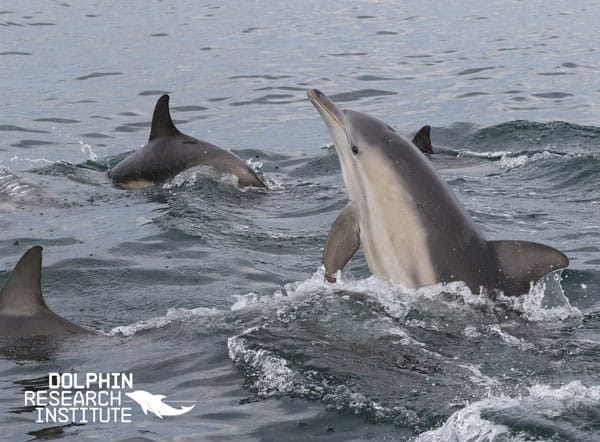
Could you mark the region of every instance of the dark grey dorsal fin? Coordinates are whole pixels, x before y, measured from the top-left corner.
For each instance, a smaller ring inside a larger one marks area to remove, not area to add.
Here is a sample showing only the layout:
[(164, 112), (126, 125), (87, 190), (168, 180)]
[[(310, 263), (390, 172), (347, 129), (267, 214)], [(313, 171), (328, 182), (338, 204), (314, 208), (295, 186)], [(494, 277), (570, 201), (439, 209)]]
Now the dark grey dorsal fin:
[(515, 240), (501, 240), (497, 241), (488, 241), (488, 245), (495, 251), (502, 274), (500, 283), (508, 294), (520, 295), (528, 292), (530, 283), (537, 281), (549, 273), (553, 271), (565, 268), (569, 265), (569, 260), (561, 251), (548, 246), (534, 242)]
[(43, 298), (41, 286), (42, 247), (38, 246), (34, 246), (27, 251), (20, 259), (10, 275), (8, 280), (0, 293), (0, 313), (23, 314), (30, 314), (48, 308)]
[(158, 100), (155, 106), (152, 121), (149, 142), (156, 138), (171, 136), (176, 135), (180, 133), (175, 126), (171, 118), (169, 108), (169, 95), (163, 94)]
[(433, 148), (430, 137), (431, 126), (425, 125), (417, 132), (413, 138), (412, 142), (424, 153), (433, 154)]

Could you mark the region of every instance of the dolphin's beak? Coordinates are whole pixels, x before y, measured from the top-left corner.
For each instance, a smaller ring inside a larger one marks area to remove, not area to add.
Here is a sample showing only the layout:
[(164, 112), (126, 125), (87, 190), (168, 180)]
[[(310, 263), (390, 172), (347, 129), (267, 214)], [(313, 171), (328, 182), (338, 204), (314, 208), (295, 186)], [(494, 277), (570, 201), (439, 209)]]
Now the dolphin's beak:
[(309, 89), (307, 93), (309, 99), (322, 116), (326, 123), (335, 123), (343, 128), (343, 113), (327, 96), (317, 89)]

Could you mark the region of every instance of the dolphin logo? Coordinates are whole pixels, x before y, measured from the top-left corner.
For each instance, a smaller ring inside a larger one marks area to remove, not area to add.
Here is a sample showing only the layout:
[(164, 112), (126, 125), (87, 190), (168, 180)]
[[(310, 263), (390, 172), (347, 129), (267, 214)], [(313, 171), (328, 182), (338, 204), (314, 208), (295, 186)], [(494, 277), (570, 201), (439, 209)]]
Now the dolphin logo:
[(183, 406), (180, 408), (174, 408), (162, 402), (167, 397), (164, 395), (155, 395), (142, 390), (139, 390), (125, 394), (140, 406), (145, 415), (147, 415), (149, 411), (161, 419), (165, 416), (176, 416), (185, 414), (192, 410), (196, 406), (194, 405), (187, 407)]

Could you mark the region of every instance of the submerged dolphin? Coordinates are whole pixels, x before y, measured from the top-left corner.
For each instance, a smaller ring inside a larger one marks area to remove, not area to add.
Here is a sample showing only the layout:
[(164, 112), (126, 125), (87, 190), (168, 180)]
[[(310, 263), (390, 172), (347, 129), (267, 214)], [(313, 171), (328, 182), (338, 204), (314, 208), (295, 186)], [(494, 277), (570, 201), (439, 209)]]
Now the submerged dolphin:
[(19, 260), (0, 293), (0, 336), (32, 336), (36, 335), (49, 336), (58, 336), (96, 333), (74, 324), (58, 315), (49, 309), (44, 300), (41, 288), (42, 247), (36, 246), (29, 249)]
[(569, 263), (568, 258), (558, 250), (538, 243), (511, 240), (487, 241), (445, 182), (441, 179), (425, 156), (409, 141), (395, 132), (389, 125), (368, 115), (350, 110), (341, 110), (319, 90), (308, 90), (308, 97), (322, 117), (334, 142), (349, 198), (349, 202), (332, 225), (325, 245), (323, 259), (327, 279), (333, 283), (337, 271), (342, 269), (362, 243), (367, 262), (371, 272), (382, 279), (414, 288), (441, 282), (464, 281), (474, 293), (479, 293), (481, 287), (490, 290), (498, 289), (509, 295), (520, 295), (528, 292), (531, 282), (535, 282), (550, 272), (567, 267)]
[(11, 211), (17, 209), (22, 209), (28, 207), (46, 206), (47, 207), (59, 207), (63, 205), (58, 196), (53, 194), (40, 185), (31, 182), (16, 175), (8, 169), (0, 167), (0, 211)]
[(161, 419), (165, 416), (178, 416), (189, 412), (196, 406), (194, 405), (187, 407), (183, 406), (180, 408), (174, 408), (161, 401), (167, 397), (159, 394), (155, 395), (142, 390), (136, 390), (138, 391), (124, 393), (141, 407), (143, 412), (147, 415), (148, 411), (149, 411)]
[(221, 173), (235, 175), (240, 186), (244, 187), (248, 186), (265, 187), (264, 183), (251, 168), (238, 157), (229, 151), (204, 141), (199, 140), (180, 132), (175, 126), (171, 118), (169, 110), (169, 96), (165, 94), (158, 99), (154, 111), (148, 143), (139, 150), (125, 158), (109, 171), (108, 175), (117, 186), (128, 189), (143, 188), (166, 180), (189, 168), (202, 165), (209, 166)]

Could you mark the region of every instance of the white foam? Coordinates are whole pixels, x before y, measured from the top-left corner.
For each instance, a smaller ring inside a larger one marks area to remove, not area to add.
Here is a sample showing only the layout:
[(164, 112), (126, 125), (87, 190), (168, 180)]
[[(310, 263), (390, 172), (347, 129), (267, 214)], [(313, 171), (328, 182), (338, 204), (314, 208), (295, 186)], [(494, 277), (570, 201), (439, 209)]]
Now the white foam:
[[(547, 288), (543, 285), (534, 286), (529, 294), (519, 297), (498, 297), (494, 299), (480, 293), (473, 293), (462, 281), (435, 285), (414, 289), (388, 284), (373, 276), (359, 280), (341, 276), (334, 284), (324, 282), (324, 270), (321, 266), (308, 280), (288, 284), (268, 295), (251, 292), (235, 298), (231, 311), (256, 310), (259, 315), (285, 322), (293, 321), (306, 303), (317, 302), (321, 307), (326, 302), (342, 302), (355, 301), (369, 305), (375, 303), (373, 325), (367, 328), (401, 345), (409, 346), (438, 358), (444, 357), (428, 350), (425, 344), (412, 337), (408, 326), (438, 331), (435, 321), (448, 316), (448, 311), (462, 313), (467, 323), (463, 325), (465, 336), (471, 338), (496, 337), (505, 344), (529, 352), (534, 344), (512, 335), (496, 323), (497, 313), (506, 308), (517, 310), (529, 320), (553, 320), (577, 316), (578, 310), (570, 310), (570, 306), (559, 297), (549, 304), (544, 298)], [(244, 371), (252, 389), (264, 398), (285, 395), (301, 396), (321, 400), (334, 409), (370, 414), (376, 419), (401, 416), (410, 420), (410, 410), (389, 409), (345, 385), (330, 385), (321, 373), (295, 366), (275, 351), (262, 347), (258, 342), (256, 347), (249, 345), (250, 337), (244, 336), (257, 328), (252, 329), (228, 339), (229, 358)], [(444, 441), (449, 440), (501, 440), (511, 434), (508, 428), (487, 421), (479, 416), (480, 410), (491, 407), (512, 406), (519, 403), (518, 399), (506, 398), (502, 396), (464, 408), (451, 417), (444, 427), (429, 435), (424, 434), (422, 440)], [(471, 383), (496, 392), (502, 385), (500, 381), (483, 373), (478, 364), (464, 363), (458, 366), (467, 372)], [(426, 316), (417, 320), (406, 316), (417, 308)], [(476, 324), (469, 322), (475, 314)], [(444, 329), (448, 325), (440, 323), (439, 328)], [(489, 318), (494, 320), (489, 326)], [(377, 316), (384, 314), (389, 318)]]
[(141, 217), (137, 217), (135, 222), (138, 227), (145, 225), (150, 224), (154, 222), (154, 220), (150, 218)]
[(284, 286), (284, 290), (275, 290), (272, 295), (260, 295), (253, 292), (243, 295), (234, 295), (236, 300), (231, 307), (232, 312), (247, 309), (257, 308), (261, 309), (266, 307), (275, 308), (279, 307), (283, 304), (287, 304), (302, 301), (315, 295), (332, 294), (335, 284), (328, 284), (324, 279), (324, 271), (322, 267), (305, 281), (289, 283)]
[(470, 379), (474, 384), (486, 387), (496, 387), (502, 384), (499, 381), (495, 379), (483, 374), (480, 369), (479, 365), (468, 364), (458, 365), (467, 370), (471, 373)]
[(389, 335), (399, 338), (399, 342), (403, 345), (415, 345), (421, 347), (425, 347), (425, 344), (421, 342), (416, 340), (410, 336), (408, 334), (405, 330), (397, 327), (391, 327), (388, 331)]
[(466, 326), (463, 332), (464, 335), (469, 338), (479, 338), (483, 335), (474, 327), (475, 326), (469, 325), (467, 326)]
[(520, 313), (523, 318), (533, 322), (546, 322), (563, 321), (571, 319), (579, 320), (584, 317), (580, 310), (572, 306), (564, 293), (560, 284), (560, 274), (556, 271), (537, 283), (531, 285), (528, 294), (516, 297), (510, 297), (499, 295), (497, 300), (508, 306), (514, 310)]
[(596, 386), (586, 387), (581, 381), (574, 381), (559, 388), (554, 388), (548, 385), (544, 385), (536, 384), (529, 388), (530, 396), (527, 401), (534, 405), (548, 417), (553, 417), (558, 416), (567, 410), (576, 409), (582, 406), (597, 409), (600, 404), (600, 386)]
[(392, 410), (383, 406), (377, 402), (367, 398), (362, 394), (351, 390), (346, 385), (330, 385), (327, 379), (321, 378), (315, 370), (308, 370), (301, 372), (291, 367), (288, 361), (269, 350), (261, 349), (255, 350), (248, 347), (246, 339), (242, 336), (258, 329), (252, 328), (228, 339), (228, 355), (234, 363), (241, 366), (253, 380), (251, 387), (261, 398), (278, 397), (284, 395), (290, 395), (308, 397), (321, 400), (330, 406), (338, 410), (351, 410), (355, 413), (367, 412), (376, 418), (383, 418), (392, 414)]
[(546, 150), (529, 155), (525, 154), (519, 155), (509, 151), (500, 151), (478, 152), (467, 150), (459, 152), (459, 156), (463, 156), (487, 159), (499, 161), (500, 167), (506, 170), (509, 170), (521, 167), (531, 162), (535, 162), (541, 159), (560, 156)]
[(79, 139), (78, 143), (81, 147), (81, 152), (88, 155), (89, 160), (94, 161), (98, 160), (98, 156), (93, 150), (91, 145)]
[(168, 190), (175, 188), (184, 187), (188, 188), (194, 186), (200, 179), (208, 178), (226, 185), (237, 186), (238, 182), (238, 178), (233, 174), (220, 173), (211, 166), (201, 165), (184, 170), (171, 179), (166, 182), (162, 187), (163, 189)]
[(469, 150), (463, 150), (458, 153), (458, 156), (463, 157), (463, 156), (479, 158), (493, 159), (498, 160), (507, 155), (512, 153), (508, 151), (499, 151), (477, 152)]
[(12, 162), (18, 162), (25, 161), (34, 163), (38, 163), (42, 162), (50, 164), (54, 164), (54, 161), (44, 158), (37, 158), (21, 157), (17, 155), (15, 155), (9, 159)]
[(131, 336), (141, 331), (162, 328), (176, 321), (179, 321), (195, 317), (204, 317), (217, 315), (220, 311), (215, 308), (198, 307), (193, 309), (177, 308), (170, 308), (164, 316), (155, 317), (147, 320), (142, 320), (130, 325), (114, 327), (108, 334), (110, 336), (120, 335), (125, 336)]
[[(560, 285), (560, 275), (556, 273), (548, 276), (545, 280), (531, 286), (529, 293), (519, 296), (505, 296), (501, 294), (492, 299), (484, 293), (473, 293), (465, 283), (461, 282), (440, 283), (415, 289), (389, 284), (373, 276), (360, 279), (346, 279), (339, 274), (336, 283), (327, 283), (324, 278), (324, 269), (322, 265), (308, 280), (286, 284), (283, 290), (277, 290), (271, 295), (261, 295), (252, 292), (244, 295), (236, 295), (236, 300), (231, 307), (232, 311), (253, 308), (263, 309), (270, 308), (289, 310), (290, 305), (304, 301), (310, 297), (349, 296), (356, 293), (379, 304), (389, 317), (405, 322), (408, 313), (416, 306), (421, 306), (439, 313), (440, 308), (449, 309), (454, 312), (470, 313), (474, 310), (479, 315), (487, 313), (496, 313), (502, 309), (519, 313), (524, 319), (534, 322), (551, 322), (575, 319), (580, 320), (583, 316), (579, 310), (571, 305), (565, 296)], [(432, 330), (440, 330), (434, 319), (407, 324), (406, 325)], [(530, 345), (523, 341), (517, 343), (505, 332), (500, 329), (495, 333), (508, 343), (517, 345), (525, 349)], [(468, 329), (466, 333), (479, 333), (474, 329)], [(341, 291), (350, 295), (339, 295)]]
[(249, 167), (255, 171), (256, 171), (260, 170), (263, 166), (263, 162), (258, 160), (252, 159), (254, 158), (251, 158), (247, 159), (246, 163)]
[(483, 327), (483, 331), (496, 336), (500, 338), (503, 342), (510, 346), (518, 348), (524, 351), (534, 348), (534, 345), (528, 342), (523, 339), (515, 337), (502, 329), (499, 324), (491, 324)]
[(354, 392), (344, 385), (338, 385), (332, 389), (331, 393), (328, 393), (323, 396), (323, 401), (332, 406), (339, 411), (349, 409), (356, 414), (361, 413), (366, 413), (377, 419), (383, 419), (401, 410), (392, 410), (382, 405), (376, 401), (372, 400), (357, 392)]
[(526, 155), (521, 155), (514, 157), (508, 155), (504, 155), (500, 160), (500, 167), (506, 170), (508, 170), (524, 166), (526, 164), (532, 159)]
[(26, 196), (32, 191), (31, 186), (24, 182), (18, 177), (8, 170), (9, 169), (0, 168), (0, 192), (4, 193), (9, 196), (17, 198)]
[(414, 289), (392, 286), (373, 277), (358, 281), (348, 282), (342, 288), (354, 291), (364, 292), (376, 298), (390, 316), (400, 319), (404, 319), (412, 304), (430, 300), (444, 305), (454, 311), (464, 311), (468, 308), (480, 311), (492, 311), (500, 306), (508, 307), (517, 312), (525, 319), (534, 322), (550, 322), (584, 318), (583, 314), (575, 307), (571, 306), (560, 285), (560, 274), (555, 272), (536, 284), (532, 284), (529, 293), (519, 296), (510, 296), (498, 295), (494, 301), (484, 293), (474, 293), (462, 282), (441, 283)]
[(288, 362), (284, 359), (267, 350), (262, 349), (256, 350), (249, 349), (245, 339), (241, 336), (255, 329), (250, 329), (240, 335), (233, 336), (228, 339), (228, 352), (229, 356), (234, 363), (243, 365), (243, 367), (250, 368), (256, 378), (253, 387), (261, 397), (266, 397), (283, 395), (292, 393), (299, 394), (305, 394), (307, 390), (302, 381), (298, 379), (296, 373), (288, 367)]
[(580, 381), (574, 381), (557, 389), (547, 385), (534, 385), (528, 388), (528, 395), (511, 398), (503, 395), (490, 397), (473, 403), (452, 414), (441, 427), (422, 433), (416, 438), (415, 442), (435, 442), (458, 441), (481, 442), (504, 441), (533, 441), (546, 439), (532, 439), (530, 435), (520, 435), (506, 426), (491, 422), (481, 416), (482, 411), (500, 411), (510, 408), (519, 408), (521, 414), (541, 415), (545, 419), (554, 420), (569, 412), (585, 415), (585, 409), (590, 408), (590, 420), (595, 416), (591, 412), (596, 410), (600, 405), (600, 386), (585, 387)]
[(440, 428), (422, 433), (416, 438), (414, 442), (446, 442), (451, 441), (488, 442), (510, 440), (516, 442), (524, 439), (510, 437), (511, 433), (509, 428), (503, 425), (497, 425), (481, 417), (481, 411), (491, 407), (502, 408), (516, 405), (517, 401), (502, 397), (483, 400), (470, 405), (452, 414), (448, 419)]

